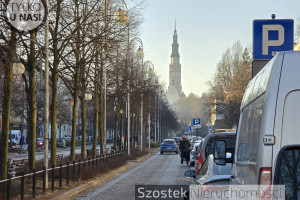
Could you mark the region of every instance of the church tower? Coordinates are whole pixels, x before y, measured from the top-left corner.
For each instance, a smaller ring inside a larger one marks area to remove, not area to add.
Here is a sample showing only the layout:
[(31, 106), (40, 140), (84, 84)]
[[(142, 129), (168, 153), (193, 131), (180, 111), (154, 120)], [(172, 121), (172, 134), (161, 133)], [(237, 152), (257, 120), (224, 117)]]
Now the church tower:
[(171, 56), (171, 62), (169, 66), (169, 84), (168, 88), (167, 95), (168, 100), (171, 105), (173, 104), (182, 97), (181, 75), (181, 70), (180, 57), (178, 49), (179, 48), (177, 31), (176, 28), (176, 21), (175, 23), (175, 29), (173, 35), (172, 51)]

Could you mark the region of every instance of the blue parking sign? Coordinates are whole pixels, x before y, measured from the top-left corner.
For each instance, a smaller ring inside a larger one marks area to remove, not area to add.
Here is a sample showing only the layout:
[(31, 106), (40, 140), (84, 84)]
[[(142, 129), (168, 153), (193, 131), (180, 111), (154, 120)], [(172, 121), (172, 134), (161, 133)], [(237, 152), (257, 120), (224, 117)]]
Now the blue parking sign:
[(253, 56), (254, 60), (267, 60), (273, 58), (275, 52), (284, 51), (288, 51), (293, 50), (294, 34), (294, 21), (291, 19), (281, 19), (277, 20), (274, 19), (270, 20), (253, 20)]
[(200, 125), (200, 119), (193, 119), (193, 125), (192, 123), (193, 127), (195, 125)]

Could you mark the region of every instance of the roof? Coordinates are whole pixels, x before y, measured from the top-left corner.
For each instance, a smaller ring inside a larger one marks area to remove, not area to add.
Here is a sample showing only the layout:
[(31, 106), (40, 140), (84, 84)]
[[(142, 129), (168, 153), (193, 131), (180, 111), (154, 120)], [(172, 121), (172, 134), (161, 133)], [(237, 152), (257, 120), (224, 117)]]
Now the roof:
[(175, 143), (175, 140), (173, 139), (165, 139), (162, 141), (174, 141)]

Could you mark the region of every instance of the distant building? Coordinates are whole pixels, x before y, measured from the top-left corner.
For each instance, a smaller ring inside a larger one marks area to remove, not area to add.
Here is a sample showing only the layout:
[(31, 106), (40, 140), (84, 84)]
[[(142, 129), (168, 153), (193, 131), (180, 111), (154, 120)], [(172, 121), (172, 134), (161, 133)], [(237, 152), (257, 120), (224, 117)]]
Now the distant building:
[(211, 107), (211, 124), (213, 128), (214, 129), (231, 128), (233, 127), (228, 127), (225, 123), (224, 109), (223, 111), (221, 104), (222, 106), (222, 101), (220, 100), (214, 99), (213, 105)]
[(300, 36), (298, 42), (299, 43), (294, 43), (294, 51), (300, 51)]
[(171, 57), (171, 62), (169, 66), (169, 84), (167, 92), (167, 96), (168, 102), (172, 105), (182, 97), (184, 96), (184, 95), (182, 91), (181, 80), (181, 70), (180, 57), (178, 49), (179, 46), (178, 41), (178, 37), (176, 27), (176, 22), (175, 24), (175, 28), (173, 36), (172, 50)]

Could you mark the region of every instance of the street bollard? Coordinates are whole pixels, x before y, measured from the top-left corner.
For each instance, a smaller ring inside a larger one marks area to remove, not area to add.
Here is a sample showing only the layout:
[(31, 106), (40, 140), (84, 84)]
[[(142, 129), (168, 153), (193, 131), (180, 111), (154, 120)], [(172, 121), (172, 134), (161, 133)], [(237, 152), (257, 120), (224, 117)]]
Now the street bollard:
[(33, 170), (33, 184), (32, 191), (32, 195), (35, 199), (36, 193), (36, 173), (34, 168)]
[(81, 166), (80, 162), (82, 161), (78, 160), (78, 182), (80, 182), (81, 178), (81, 171), (80, 170)]
[(46, 168), (44, 165), (43, 170), (43, 195), (45, 193), (46, 187)]
[(59, 187), (62, 187), (62, 165), (60, 162), (59, 176)]
[(24, 186), (25, 188), (24, 181), (25, 177), (24, 176), (24, 172), (22, 172), (21, 183), (21, 200), (24, 200)]
[(73, 167), (72, 180), (73, 184), (75, 181), (75, 161), (73, 161)]
[(69, 170), (70, 166), (69, 162), (67, 162), (67, 169), (66, 167), (67, 173), (67, 185), (69, 185), (69, 181), (70, 175), (69, 177), (69, 172), (70, 168)]
[(86, 165), (86, 159), (84, 159), (83, 168), (84, 166), (84, 171), (85, 173)]
[(52, 165), (52, 180), (51, 178), (52, 186), (52, 191), (54, 191), (54, 187), (56, 186), (54, 186), (55, 176), (55, 167), (56, 166)]
[(9, 180), (7, 182), (7, 200), (10, 200), (11, 198), (11, 178), (9, 174), (8, 176)]

